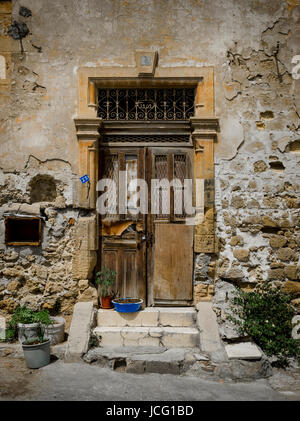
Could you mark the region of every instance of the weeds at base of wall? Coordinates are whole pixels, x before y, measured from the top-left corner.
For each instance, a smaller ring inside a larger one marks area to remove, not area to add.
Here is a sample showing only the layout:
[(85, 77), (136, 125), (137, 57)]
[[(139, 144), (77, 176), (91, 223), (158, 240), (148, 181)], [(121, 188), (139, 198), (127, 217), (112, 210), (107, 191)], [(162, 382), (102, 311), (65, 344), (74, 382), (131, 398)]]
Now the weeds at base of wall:
[(240, 333), (250, 335), (255, 343), (263, 350), (268, 357), (276, 357), (276, 361), (275, 365), (279, 367), (286, 367), (288, 364), (288, 358), (295, 358), (300, 363), (300, 340), (292, 338), (292, 320), (294, 313), (293, 309), (290, 303), (293, 297), (289, 294), (282, 292), (280, 286), (275, 286), (270, 283), (266, 283), (257, 286), (256, 290), (249, 292), (245, 292), (237, 287), (234, 298), (232, 300), (231, 311), (233, 315), (229, 315), (229, 319), (237, 325)]

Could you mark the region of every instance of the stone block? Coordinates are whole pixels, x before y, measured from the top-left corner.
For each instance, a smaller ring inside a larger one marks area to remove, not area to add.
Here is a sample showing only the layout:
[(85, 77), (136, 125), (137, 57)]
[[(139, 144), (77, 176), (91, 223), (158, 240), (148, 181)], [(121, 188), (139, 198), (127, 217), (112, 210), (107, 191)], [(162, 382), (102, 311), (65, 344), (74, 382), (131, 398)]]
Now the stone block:
[(229, 244), (232, 246), (240, 245), (241, 246), (244, 244), (243, 237), (239, 235), (235, 236), (233, 236), (230, 241)]
[(240, 269), (235, 267), (230, 269), (229, 270), (222, 274), (222, 278), (226, 279), (235, 280), (242, 280), (244, 277), (243, 271)]
[(187, 327), (179, 328), (175, 328), (165, 327), (162, 334), (161, 341), (162, 345), (168, 348), (194, 348), (199, 347), (199, 333), (198, 329), (194, 328), (185, 328)]
[(123, 337), (121, 336), (120, 331), (122, 329), (115, 327), (108, 327), (110, 328), (101, 327), (103, 328), (97, 327), (93, 330), (93, 334), (97, 336), (99, 339), (99, 345), (102, 347), (120, 347), (124, 345)]
[(91, 279), (93, 271), (97, 261), (97, 251), (81, 250), (76, 250), (73, 257), (72, 264), (72, 275), (74, 280), (87, 279)]
[(78, 302), (83, 302), (92, 301), (94, 306), (98, 306), (98, 293), (96, 288), (91, 286), (88, 287), (88, 288), (78, 294)]
[(146, 361), (146, 364), (145, 371), (149, 373), (172, 374), (177, 375), (181, 374), (180, 373), (180, 366), (178, 362), (157, 361), (153, 361), (149, 360), (151, 361)]
[(225, 349), (229, 360), (230, 359), (255, 360), (259, 360), (261, 359), (263, 354), (262, 353), (258, 347), (254, 343), (250, 342), (241, 342), (241, 343), (225, 345)]
[(81, 302), (75, 304), (68, 338), (67, 347), (65, 354), (65, 360), (68, 362), (80, 361), (81, 357), (88, 351), (89, 342), (90, 338), (91, 330), (94, 324), (94, 317), (93, 302)]
[[(126, 346), (159, 346), (159, 339), (161, 335), (161, 329), (157, 328), (139, 327), (126, 327), (121, 329), (121, 335), (124, 340), (123, 345)], [(151, 331), (155, 335), (151, 335)]]
[(269, 240), (270, 242), (270, 246), (273, 248), (280, 248), (284, 246), (287, 242), (287, 238), (281, 235), (272, 235)]
[(197, 253), (213, 253), (217, 252), (216, 248), (217, 243), (217, 239), (215, 235), (195, 235), (194, 238), (194, 251)]
[(282, 260), (283, 261), (289, 261), (294, 260), (297, 256), (296, 252), (290, 248), (286, 247), (288, 248), (281, 248), (277, 251), (277, 255), (278, 259)]
[(159, 311), (148, 311), (148, 309), (133, 313), (119, 313), (114, 310), (109, 310), (99, 309), (97, 316), (98, 326), (114, 326), (118, 327), (133, 326), (158, 326), (158, 319)]
[(127, 359), (126, 362), (127, 363), (126, 368), (126, 373), (137, 374), (143, 374), (145, 371), (145, 365), (144, 361), (140, 360), (141, 361)]
[(268, 272), (268, 279), (271, 280), (283, 280), (285, 276), (284, 275), (284, 270), (282, 269), (270, 269)]
[(182, 327), (189, 327), (195, 325), (196, 315), (196, 311), (192, 308), (159, 308), (159, 323), (161, 326)]
[(287, 282), (286, 281), (282, 287), (282, 291), (296, 296), (299, 297), (300, 295), (300, 282), (288, 281)]
[(245, 249), (237, 249), (233, 251), (233, 253), (234, 257), (240, 261), (245, 262), (247, 262), (249, 259), (249, 250)]
[(294, 309), (297, 314), (300, 314), (300, 298), (298, 298), (293, 300), (292, 299), (291, 303)]
[(183, 348), (188, 347), (193, 348), (199, 346), (199, 333), (198, 329), (194, 328), (179, 327), (175, 328), (165, 327), (97, 327), (94, 329), (94, 333), (100, 340), (100, 347), (133, 347), (137, 346), (146, 347), (157, 347), (164, 346), (167, 348)]
[(285, 272), (286, 277), (292, 280), (296, 280), (300, 279), (300, 267), (295, 265), (287, 265), (284, 270)]
[(219, 333), (217, 320), (216, 315), (212, 308), (212, 303), (208, 302), (199, 302), (196, 307), (198, 311), (197, 318), (197, 326), (200, 332), (200, 347), (201, 351), (209, 353), (214, 353), (218, 352), (223, 349)]

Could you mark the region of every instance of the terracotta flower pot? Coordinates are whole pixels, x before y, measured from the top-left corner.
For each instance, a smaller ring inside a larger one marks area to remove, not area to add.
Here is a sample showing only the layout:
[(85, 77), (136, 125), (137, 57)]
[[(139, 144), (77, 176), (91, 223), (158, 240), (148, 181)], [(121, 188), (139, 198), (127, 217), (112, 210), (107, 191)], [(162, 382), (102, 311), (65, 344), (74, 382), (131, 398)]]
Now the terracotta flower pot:
[(105, 309), (109, 309), (113, 308), (113, 306), (112, 302), (113, 296), (107, 296), (105, 297), (101, 296), (101, 308)]

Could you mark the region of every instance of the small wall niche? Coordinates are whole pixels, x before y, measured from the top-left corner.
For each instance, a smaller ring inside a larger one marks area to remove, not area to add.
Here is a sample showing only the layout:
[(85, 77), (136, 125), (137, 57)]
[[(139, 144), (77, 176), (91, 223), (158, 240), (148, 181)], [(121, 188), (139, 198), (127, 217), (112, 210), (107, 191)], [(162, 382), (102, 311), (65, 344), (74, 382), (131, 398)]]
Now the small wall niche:
[(29, 184), (30, 192), (30, 203), (45, 202), (54, 202), (57, 196), (56, 183), (53, 177), (43, 174), (39, 174), (32, 179)]
[(41, 218), (37, 217), (5, 216), (5, 242), (7, 245), (20, 246), (26, 245), (37, 246), (41, 245)]

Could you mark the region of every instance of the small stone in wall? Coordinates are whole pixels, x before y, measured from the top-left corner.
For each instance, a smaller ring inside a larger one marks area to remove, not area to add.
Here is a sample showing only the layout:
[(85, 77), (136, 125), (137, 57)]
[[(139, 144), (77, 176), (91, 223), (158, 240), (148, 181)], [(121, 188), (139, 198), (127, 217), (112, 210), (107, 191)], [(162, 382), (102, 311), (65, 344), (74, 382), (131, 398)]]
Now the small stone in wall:
[(293, 307), (296, 314), (300, 314), (300, 298), (298, 298), (293, 300), (292, 299), (291, 303)]
[(243, 237), (239, 235), (235, 236), (233, 236), (230, 241), (229, 244), (232, 246), (240, 245), (241, 246), (244, 244)]
[(98, 306), (98, 293), (96, 288), (90, 286), (82, 292), (79, 292), (78, 299), (79, 302), (93, 301), (94, 306)]
[(287, 243), (287, 239), (283, 236), (279, 235), (271, 235), (269, 240), (270, 242), (270, 246), (273, 248), (279, 248), (283, 247)]
[(289, 261), (294, 260), (297, 256), (295, 252), (295, 251), (290, 248), (282, 248), (278, 250), (277, 255), (278, 259), (282, 260), (283, 261)]
[(78, 287), (80, 291), (82, 291), (88, 288), (89, 286), (89, 281), (87, 280), (80, 280), (78, 283)]
[(21, 288), (21, 283), (15, 280), (13, 281), (12, 281), (8, 284), (6, 288), (8, 290), (6, 291), (12, 292), (12, 293), (17, 291), (17, 290)]
[(283, 280), (285, 276), (284, 275), (284, 270), (282, 269), (270, 269), (268, 272), (268, 280)]
[(282, 288), (282, 291), (288, 293), (288, 294), (292, 294), (298, 297), (300, 297), (300, 282), (288, 281), (286, 282), (285, 282)]
[(249, 250), (245, 249), (237, 249), (233, 251), (234, 257), (240, 261), (245, 262), (247, 262), (249, 259)]
[(292, 280), (296, 280), (300, 279), (300, 267), (295, 265), (287, 265), (285, 268), (285, 273), (288, 278)]
[(14, 300), (13, 298), (5, 298), (7, 299), (0, 300), (0, 309), (4, 311), (5, 312), (9, 313), (13, 313), (13, 312), (17, 306), (17, 304)]
[(231, 201), (231, 206), (234, 208), (238, 208), (236, 209), (243, 208), (245, 206), (245, 202), (243, 198), (239, 196), (234, 196)]
[(263, 161), (261, 160), (254, 163), (254, 172), (262, 172), (266, 171), (266, 170), (268, 167), (266, 163)]
[(262, 222), (265, 227), (277, 227), (278, 225), (278, 224), (275, 220), (270, 217), (266, 215), (264, 217), (263, 215)]
[(222, 273), (222, 278), (232, 280), (242, 280), (244, 277), (243, 271), (241, 269), (237, 268), (231, 268), (223, 274)]

